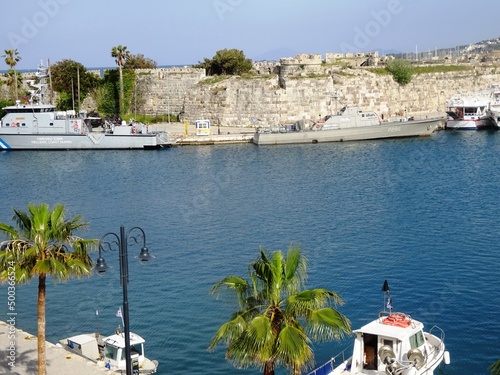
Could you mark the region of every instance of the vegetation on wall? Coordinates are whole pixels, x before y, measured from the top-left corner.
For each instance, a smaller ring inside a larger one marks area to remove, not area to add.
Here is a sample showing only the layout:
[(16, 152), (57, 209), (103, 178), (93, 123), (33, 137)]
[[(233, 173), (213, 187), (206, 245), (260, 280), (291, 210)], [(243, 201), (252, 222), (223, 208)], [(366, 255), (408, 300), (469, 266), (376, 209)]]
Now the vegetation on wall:
[(211, 59), (205, 58), (204, 61), (194, 66), (196, 68), (203, 68), (206, 70), (206, 74), (210, 76), (215, 75), (240, 75), (249, 72), (252, 68), (252, 60), (245, 57), (243, 51), (235, 49), (224, 49), (216, 52), (215, 56)]
[(410, 61), (406, 60), (395, 59), (387, 63), (385, 68), (392, 76), (394, 80), (401, 85), (405, 85), (411, 82), (414, 72), (413, 68)]
[(129, 54), (128, 58), (125, 61), (124, 68), (127, 69), (156, 69), (157, 67), (157, 62), (152, 59), (146, 57), (142, 54)]
[(100, 77), (93, 73), (87, 71), (85, 67), (81, 63), (68, 59), (64, 59), (51, 66), (50, 71), (51, 76), (52, 90), (59, 94), (57, 104), (57, 108), (61, 110), (66, 110), (74, 108), (78, 111), (79, 105), (89, 93), (92, 90), (98, 87), (101, 83)]
[[(413, 66), (413, 75), (423, 74), (428, 73), (442, 73), (462, 71), (469, 71), (475, 69), (471, 66), (465, 65), (428, 65), (426, 66)], [(375, 74), (382, 75), (386, 75), (391, 74), (387, 69), (378, 67), (380, 68), (368, 68), (367, 70)]]

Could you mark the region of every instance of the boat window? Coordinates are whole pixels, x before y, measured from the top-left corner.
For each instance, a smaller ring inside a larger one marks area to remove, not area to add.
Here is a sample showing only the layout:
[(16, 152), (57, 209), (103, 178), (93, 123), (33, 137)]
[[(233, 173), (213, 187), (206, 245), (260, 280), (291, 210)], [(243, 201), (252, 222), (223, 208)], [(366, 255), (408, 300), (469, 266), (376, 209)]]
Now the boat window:
[(422, 331), (419, 331), (410, 337), (410, 344), (412, 349), (417, 348), (423, 345), (425, 341), (424, 338)]
[(54, 125), (52, 121), (51, 123), (50, 121), (49, 126), (53, 126)]
[(26, 126), (26, 123), (22, 123), (21, 126), (24, 126), (22, 127)]
[(143, 355), (143, 345), (141, 344), (131, 345), (131, 354), (136, 353), (140, 354), (138, 355)]
[(117, 354), (118, 348), (111, 346), (107, 345), (105, 346), (104, 355), (105, 357), (111, 359), (115, 361), (117, 360)]

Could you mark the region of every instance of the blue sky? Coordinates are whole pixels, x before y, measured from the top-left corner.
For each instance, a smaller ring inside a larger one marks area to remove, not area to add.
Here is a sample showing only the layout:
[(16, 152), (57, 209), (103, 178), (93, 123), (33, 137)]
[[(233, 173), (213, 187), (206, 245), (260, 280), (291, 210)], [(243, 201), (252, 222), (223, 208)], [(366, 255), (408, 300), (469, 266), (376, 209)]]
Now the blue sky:
[[(143, 0), (139, 1), (97, 0), (4, 0), (1, 7), (2, 21), (0, 25), (0, 50), (17, 48), (22, 59), (18, 64), (18, 69), (33, 69), (41, 60), (53, 63), (66, 58), (77, 61), (89, 68), (116, 65), (110, 55), (112, 46), (125, 45), (131, 53), (141, 53), (162, 65), (190, 65), (211, 57), (220, 49), (235, 48), (243, 51), (247, 57), (257, 60), (269, 58), (291, 57), (298, 53), (350, 52), (380, 50), (398, 50), (403, 52), (424, 51), (477, 42), (486, 39), (500, 37), (500, 2), (496, 0), (304, 0)], [(7, 69), (1, 60), (0, 69)]]

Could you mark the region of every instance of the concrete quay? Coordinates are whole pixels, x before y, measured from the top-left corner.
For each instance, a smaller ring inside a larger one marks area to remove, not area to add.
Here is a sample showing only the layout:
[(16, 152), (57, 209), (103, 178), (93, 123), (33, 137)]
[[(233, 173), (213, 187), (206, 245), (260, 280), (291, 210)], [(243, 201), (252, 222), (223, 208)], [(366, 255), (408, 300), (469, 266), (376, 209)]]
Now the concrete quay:
[(164, 123), (162, 124), (149, 125), (156, 131), (168, 132), (169, 136), (174, 142), (173, 146), (196, 145), (232, 144), (233, 143), (251, 143), (253, 140), (254, 128), (243, 127), (213, 126), (209, 135), (196, 135), (196, 130), (193, 124), (186, 125), (182, 123)]
[[(0, 321), (0, 373), (12, 375), (36, 375), (38, 371), (37, 365), (38, 361), (37, 346), (37, 337), (14, 327), (6, 322)], [(48, 375), (92, 375), (110, 373), (107, 369), (99, 366), (95, 363), (73, 354), (60, 347), (46, 341), (46, 363)], [(11, 337), (15, 335), (15, 340)]]

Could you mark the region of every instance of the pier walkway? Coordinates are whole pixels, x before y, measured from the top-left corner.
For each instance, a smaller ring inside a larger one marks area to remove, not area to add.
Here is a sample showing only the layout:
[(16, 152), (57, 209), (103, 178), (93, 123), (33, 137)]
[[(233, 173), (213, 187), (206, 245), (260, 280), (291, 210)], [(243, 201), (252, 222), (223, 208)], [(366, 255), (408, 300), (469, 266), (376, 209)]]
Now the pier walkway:
[[(14, 329), (6, 322), (0, 321), (0, 374), (19, 375), (35, 375), (38, 373), (37, 366), (37, 337), (30, 334), (19, 329), (15, 329), (15, 344), (13, 349), (11, 343), (12, 339), (8, 337), (13, 335)], [(51, 343), (46, 342), (46, 351), (47, 375), (92, 375), (110, 373), (107, 369), (100, 367), (95, 363), (73, 354)], [(10, 367), (9, 363), (15, 365)]]

